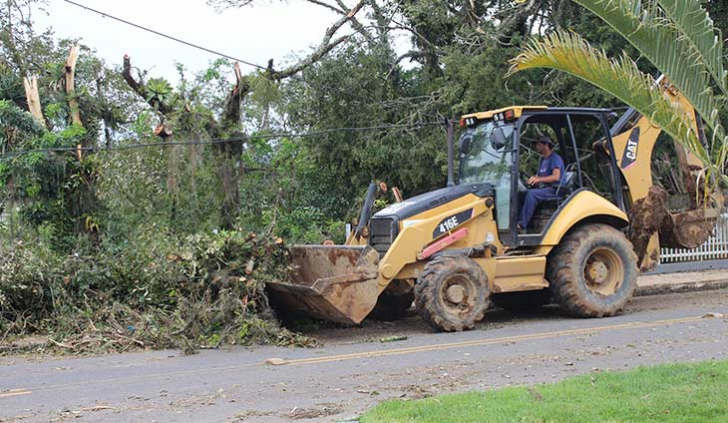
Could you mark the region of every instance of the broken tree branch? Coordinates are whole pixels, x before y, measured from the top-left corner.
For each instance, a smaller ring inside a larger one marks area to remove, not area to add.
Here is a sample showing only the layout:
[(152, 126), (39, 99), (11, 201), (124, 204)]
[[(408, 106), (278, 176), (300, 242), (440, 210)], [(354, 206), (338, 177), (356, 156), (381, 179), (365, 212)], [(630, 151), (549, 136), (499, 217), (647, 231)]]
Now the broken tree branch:
[(45, 121), (41, 106), (39, 95), (37, 80), (37, 76), (33, 76), (29, 77), (24, 77), (23, 80), (29, 111), (38, 122), (43, 126), (45, 126)]
[(248, 79), (244, 76), (242, 74), (239, 63), (237, 61), (234, 66), (234, 70), (236, 79), (236, 84), (228, 96), (225, 106), (225, 113), (223, 117), (224, 123), (234, 125), (240, 122), (241, 116), (241, 103), (244, 97), (248, 94), (250, 87)]
[[(358, 32), (367, 39), (367, 42), (374, 43), (374, 38), (365, 28), (354, 15), (351, 15), (350, 20), (351, 26)], [(339, 6), (341, 10), (340, 11), (341, 14), (348, 14), (348, 9), (343, 0), (336, 0), (336, 2)]]
[(136, 81), (131, 74), (131, 68), (130, 57), (127, 55), (125, 55), (123, 65), (122, 75), (131, 89), (146, 98), (146, 93), (141, 84)]
[(329, 28), (328, 28), (322, 41), (316, 50), (306, 58), (282, 71), (269, 70), (269, 77), (274, 80), (281, 80), (294, 75), (317, 62), (338, 45), (349, 39), (351, 35), (343, 36), (333, 40), (333, 38), (336, 33), (344, 24), (348, 22), (360, 11), (368, 0), (359, 0), (359, 2)]
[(71, 47), (71, 48), (64, 67), (64, 82), (66, 94), (67, 95), (70, 114), (72, 124), (76, 125), (83, 126), (81, 119), (79, 105), (75, 93), (75, 68), (80, 52), (80, 46), (76, 44)]
[(149, 93), (143, 80), (140, 77), (138, 82), (132, 75), (132, 68), (129, 55), (125, 55), (123, 64), (122, 75), (130, 88), (140, 96), (154, 109), (165, 115), (173, 110), (171, 107), (158, 100), (155, 96), (149, 96)]
[[(309, 3), (322, 7), (339, 15), (345, 16), (350, 14), (350, 8), (341, 0), (335, 0), (338, 7), (321, 0), (305, 0)], [(349, 17), (352, 27), (364, 37), (366, 38), (368, 42), (372, 43), (374, 42), (374, 38), (366, 29), (353, 15)]]

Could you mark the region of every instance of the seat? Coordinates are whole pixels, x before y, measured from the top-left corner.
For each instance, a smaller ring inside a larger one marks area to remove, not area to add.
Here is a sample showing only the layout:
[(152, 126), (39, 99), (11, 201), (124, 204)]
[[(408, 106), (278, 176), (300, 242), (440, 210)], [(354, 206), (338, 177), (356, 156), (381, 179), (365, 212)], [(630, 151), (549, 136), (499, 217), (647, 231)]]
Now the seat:
[[(532, 219), (527, 230), (530, 233), (542, 233), (561, 203), (578, 189), (578, 182), (577, 173), (574, 169), (565, 171), (563, 183), (556, 188), (557, 194), (557, 198), (541, 202), (536, 208)], [(570, 165), (567, 169), (576, 167)]]
[(561, 184), (557, 188), (556, 192), (559, 199), (563, 199), (567, 197), (573, 193), (578, 187), (577, 176), (577, 172), (573, 170), (566, 170), (565, 175)]
[(556, 192), (557, 198), (541, 202), (537, 208), (538, 209), (551, 209), (555, 211), (563, 200), (572, 194), (578, 187), (577, 178), (576, 176), (577, 172), (572, 170), (566, 170), (561, 184), (556, 187)]

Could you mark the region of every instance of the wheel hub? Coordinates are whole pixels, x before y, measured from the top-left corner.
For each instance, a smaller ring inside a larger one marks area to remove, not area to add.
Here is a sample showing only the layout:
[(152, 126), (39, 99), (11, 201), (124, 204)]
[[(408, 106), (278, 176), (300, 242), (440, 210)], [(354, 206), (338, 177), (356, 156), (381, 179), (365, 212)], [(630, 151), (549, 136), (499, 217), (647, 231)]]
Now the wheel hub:
[(614, 294), (618, 290), (621, 285), (625, 275), (625, 268), (620, 258), (614, 250), (606, 246), (597, 248), (589, 255), (583, 268), (583, 275), (588, 289), (597, 294), (606, 296)]
[(600, 284), (604, 283), (609, 275), (609, 270), (607, 266), (604, 262), (600, 261), (595, 261), (589, 266), (588, 273), (588, 277), (593, 283)]
[(448, 301), (455, 304), (459, 304), (464, 301), (465, 295), (465, 290), (462, 286), (455, 284), (447, 288), (446, 293), (446, 297)]

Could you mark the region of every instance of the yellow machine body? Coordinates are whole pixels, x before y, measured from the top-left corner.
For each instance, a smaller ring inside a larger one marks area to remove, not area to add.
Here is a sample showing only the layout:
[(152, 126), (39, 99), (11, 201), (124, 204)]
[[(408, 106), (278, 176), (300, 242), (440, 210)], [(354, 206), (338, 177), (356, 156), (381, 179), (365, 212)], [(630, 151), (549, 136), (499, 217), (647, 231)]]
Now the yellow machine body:
[[(653, 184), (650, 164), (653, 149), (661, 131), (645, 117), (640, 117), (628, 130), (611, 136), (612, 150), (605, 150), (616, 157), (627, 205), (621, 208), (595, 192), (583, 190), (575, 193), (554, 213), (537, 244), (524, 246), (504, 243), (497, 223), (494, 196), (474, 191), (450, 200), (439, 200), (434, 196), (406, 200), (391, 207), (393, 211), (420, 203), (422, 210), (396, 222), (396, 228), (388, 228), (396, 235), (385, 250), (377, 251), (376, 241), (360, 234), (350, 236), (346, 246), (295, 246), (292, 250), (296, 270), (289, 281), (270, 283), (271, 292), (282, 301), (287, 310), (298, 310), (314, 316), (343, 323), (358, 324), (371, 312), (382, 292), (396, 285), (399, 290), (412, 288), (430, 258), (428, 249), (436, 248), (438, 254), (461, 253), (469, 256), (481, 266), (487, 278), (487, 285), (491, 293), (500, 293), (541, 290), (550, 286), (545, 276), (549, 253), (558, 246), (567, 233), (585, 222), (606, 224), (621, 230), (630, 227), (635, 204), (648, 197)], [(544, 106), (518, 106), (463, 116), (463, 120), (501, 119), (505, 116), (515, 120), (525, 113), (550, 110)], [(648, 233), (639, 259), (644, 269), (652, 265), (659, 251), (660, 233)], [(702, 163), (681, 146), (677, 146), (681, 165), (692, 179), (702, 168)], [(715, 214), (716, 199), (707, 207), (698, 202), (703, 211), (699, 212), (703, 222)], [(621, 159), (629, 148), (635, 165), (622, 169)], [(671, 91), (671, 95), (688, 110), (693, 110), (679, 94)], [(629, 143), (636, 127), (639, 135), (638, 149)], [(691, 183), (691, 196), (700, 193), (697, 184)], [(704, 240), (704, 233), (698, 237)]]

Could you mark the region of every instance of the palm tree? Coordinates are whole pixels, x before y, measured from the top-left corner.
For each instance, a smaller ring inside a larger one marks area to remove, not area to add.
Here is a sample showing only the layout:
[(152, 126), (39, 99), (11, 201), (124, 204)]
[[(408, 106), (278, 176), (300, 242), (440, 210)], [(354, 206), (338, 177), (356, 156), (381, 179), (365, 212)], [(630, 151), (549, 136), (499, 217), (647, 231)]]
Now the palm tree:
[(664, 75), (685, 97), (700, 115), (712, 134), (710, 154), (701, 143), (684, 109), (665, 97), (653, 77), (640, 71), (634, 61), (625, 54), (618, 58), (608, 58), (603, 50), (596, 49), (576, 33), (558, 31), (543, 39), (530, 41), (512, 62), (510, 74), (530, 68), (549, 68), (563, 71), (585, 80), (611, 94), (644, 115), (702, 160), (709, 175), (728, 181), (723, 171), (728, 149), (725, 132), (720, 122), (718, 112), (728, 93), (728, 84), (723, 62), (723, 44), (720, 34), (698, 0), (573, 0), (592, 12), (619, 33)]

